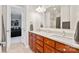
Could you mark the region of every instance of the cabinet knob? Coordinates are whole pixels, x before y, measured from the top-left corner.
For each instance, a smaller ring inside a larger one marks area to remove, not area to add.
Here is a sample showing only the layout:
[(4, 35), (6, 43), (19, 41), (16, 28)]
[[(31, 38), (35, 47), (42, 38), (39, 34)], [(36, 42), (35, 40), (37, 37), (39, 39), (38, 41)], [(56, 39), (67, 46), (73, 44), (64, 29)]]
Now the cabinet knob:
[(66, 51), (65, 47), (63, 50), (64, 51)]

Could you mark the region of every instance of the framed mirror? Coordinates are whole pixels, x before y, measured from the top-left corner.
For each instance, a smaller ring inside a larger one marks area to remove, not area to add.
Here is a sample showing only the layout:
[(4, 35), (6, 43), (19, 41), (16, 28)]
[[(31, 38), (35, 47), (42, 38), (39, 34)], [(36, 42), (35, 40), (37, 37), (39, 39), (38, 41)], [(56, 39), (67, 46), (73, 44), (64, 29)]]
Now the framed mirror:
[(70, 21), (66, 21), (68, 22), (62, 22), (62, 29), (70, 29)]
[(70, 29), (70, 23), (71, 25), (70, 21), (71, 23), (70, 16), (70, 6), (66, 6), (56, 5), (51, 5), (49, 6), (45, 6), (46, 8), (46, 12), (42, 13), (46, 16), (44, 16), (45, 20), (44, 18), (45, 26), (43, 28), (57, 29)]

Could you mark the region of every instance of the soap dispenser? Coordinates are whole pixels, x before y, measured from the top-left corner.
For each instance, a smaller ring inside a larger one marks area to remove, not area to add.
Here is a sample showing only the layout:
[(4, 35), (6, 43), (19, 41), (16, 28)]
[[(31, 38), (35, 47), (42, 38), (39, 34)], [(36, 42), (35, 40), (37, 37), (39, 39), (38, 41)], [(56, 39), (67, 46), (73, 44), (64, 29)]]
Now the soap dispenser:
[(74, 35), (74, 39), (78, 45), (79, 43), (79, 20), (77, 23), (76, 30)]
[(33, 31), (33, 24), (30, 24), (30, 31)]
[(41, 24), (40, 27), (43, 28), (43, 24)]

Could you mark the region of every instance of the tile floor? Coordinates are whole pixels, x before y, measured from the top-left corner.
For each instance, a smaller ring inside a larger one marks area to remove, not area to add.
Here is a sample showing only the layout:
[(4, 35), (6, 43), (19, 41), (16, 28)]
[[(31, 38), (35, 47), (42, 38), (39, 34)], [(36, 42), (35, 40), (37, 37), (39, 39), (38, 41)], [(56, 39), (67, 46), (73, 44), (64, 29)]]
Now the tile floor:
[(11, 44), (11, 48), (10, 46), (8, 53), (33, 53), (30, 48), (26, 48), (22, 43), (18, 43), (16, 44)]

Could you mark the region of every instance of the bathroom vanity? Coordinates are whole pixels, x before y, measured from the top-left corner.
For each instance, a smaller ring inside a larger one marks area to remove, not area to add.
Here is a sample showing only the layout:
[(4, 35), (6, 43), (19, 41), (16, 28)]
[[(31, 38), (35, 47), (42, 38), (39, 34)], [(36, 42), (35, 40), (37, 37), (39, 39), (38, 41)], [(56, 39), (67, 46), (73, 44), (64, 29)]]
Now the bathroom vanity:
[(32, 51), (36, 53), (79, 53), (79, 44), (76, 43), (73, 39), (59, 36), (53, 35), (51, 37), (51, 34), (41, 32), (31, 31), (29, 33), (29, 45)]

